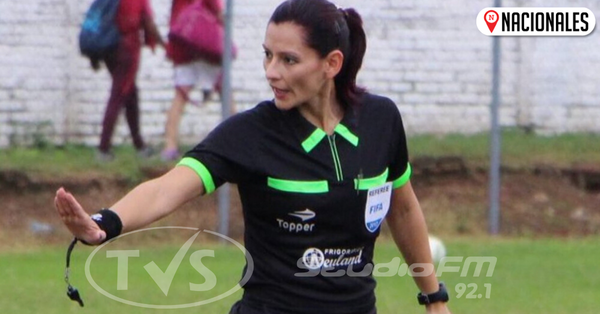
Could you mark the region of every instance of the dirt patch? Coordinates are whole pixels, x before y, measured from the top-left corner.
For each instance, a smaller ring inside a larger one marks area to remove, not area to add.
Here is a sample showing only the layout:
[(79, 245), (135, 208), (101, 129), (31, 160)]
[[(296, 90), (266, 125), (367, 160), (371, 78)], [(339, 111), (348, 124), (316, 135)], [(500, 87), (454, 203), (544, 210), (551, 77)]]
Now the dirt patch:
[[(503, 169), (501, 187), (501, 217), (500, 228), (501, 234), (509, 236), (582, 236), (600, 233), (600, 192), (596, 188), (596, 166), (589, 166), (560, 169), (547, 166), (540, 166), (529, 169)], [(55, 190), (62, 186), (72, 191), (85, 208), (91, 212), (114, 203), (132, 187), (132, 183), (123, 179), (81, 175), (74, 177), (43, 179), (32, 177), (28, 173), (12, 171), (0, 171), (0, 210), (3, 218), (0, 222), (0, 237), (2, 246), (14, 246), (20, 243), (64, 243), (70, 236), (55, 214), (53, 200)], [(459, 158), (446, 156), (446, 159), (423, 159), (413, 161), (414, 175), (412, 179), (413, 186), (423, 208), (431, 233), (443, 235), (486, 235), (488, 228), (488, 170), (469, 167)], [(160, 225), (175, 225), (217, 230), (218, 220), (216, 194), (193, 200), (171, 216), (159, 222)], [(230, 235), (239, 239), (243, 233), (239, 196), (234, 185), (231, 190)], [(161, 175), (166, 169), (146, 169), (146, 178)]]
[[(600, 233), (600, 193), (581, 189), (574, 185), (570, 178), (560, 175), (535, 173), (535, 171), (521, 170), (519, 171), (504, 171), (501, 177), (500, 206), (500, 233), (509, 236), (582, 236)], [(413, 181), (430, 229), (432, 233), (447, 234), (486, 234), (488, 229), (488, 207), (489, 200), (488, 187), (489, 183), (488, 174), (480, 170), (475, 170), (459, 178), (455, 176), (440, 176), (420, 181), (416, 177)]]

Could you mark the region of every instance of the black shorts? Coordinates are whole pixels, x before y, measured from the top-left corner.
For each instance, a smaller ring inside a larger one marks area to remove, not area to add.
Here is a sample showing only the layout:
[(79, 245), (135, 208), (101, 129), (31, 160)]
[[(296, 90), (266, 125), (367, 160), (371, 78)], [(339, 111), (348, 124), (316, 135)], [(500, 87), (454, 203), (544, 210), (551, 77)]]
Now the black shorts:
[[(254, 307), (249, 306), (241, 301), (237, 301), (232, 307), (229, 313), (230, 314), (284, 314), (286, 313), (276, 312), (265, 308), (261, 309), (258, 309)], [(377, 314), (377, 311), (374, 307), (374, 309), (365, 314)]]

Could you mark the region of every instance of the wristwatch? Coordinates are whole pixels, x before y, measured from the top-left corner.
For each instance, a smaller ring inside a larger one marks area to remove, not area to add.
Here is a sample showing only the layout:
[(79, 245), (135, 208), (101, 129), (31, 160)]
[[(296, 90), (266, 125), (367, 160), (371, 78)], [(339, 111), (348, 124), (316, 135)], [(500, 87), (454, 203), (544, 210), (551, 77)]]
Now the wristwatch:
[(436, 292), (429, 294), (423, 294), (422, 292), (418, 293), (417, 298), (420, 305), (426, 305), (437, 302), (446, 302), (449, 300), (449, 296), (447, 292), (445, 284), (441, 281), (439, 284), (439, 290)]

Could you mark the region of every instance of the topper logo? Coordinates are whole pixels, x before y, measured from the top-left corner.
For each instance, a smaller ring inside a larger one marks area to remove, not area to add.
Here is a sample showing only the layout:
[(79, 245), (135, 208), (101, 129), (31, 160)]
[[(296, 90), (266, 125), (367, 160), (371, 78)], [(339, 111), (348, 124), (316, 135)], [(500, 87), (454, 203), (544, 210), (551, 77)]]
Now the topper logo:
[(291, 213), (288, 214), (288, 215), (300, 218), (303, 222), (311, 219), (315, 217), (316, 215), (316, 213), (309, 209), (305, 209), (304, 211), (298, 211)]

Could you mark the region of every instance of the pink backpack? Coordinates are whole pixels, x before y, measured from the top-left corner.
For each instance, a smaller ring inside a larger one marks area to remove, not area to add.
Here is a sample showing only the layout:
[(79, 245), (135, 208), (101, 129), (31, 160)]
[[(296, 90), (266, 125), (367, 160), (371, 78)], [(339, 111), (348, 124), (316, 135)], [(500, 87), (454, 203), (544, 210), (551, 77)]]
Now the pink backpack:
[[(210, 12), (203, 6), (202, 1), (197, 1), (183, 9), (183, 10), (177, 17), (169, 32), (168, 36), (169, 40), (178, 42), (191, 49), (197, 54), (209, 62), (220, 64), (224, 51), (224, 27), (219, 22), (218, 18)], [(236, 53), (236, 49), (233, 45), (233, 56), (235, 59)]]

